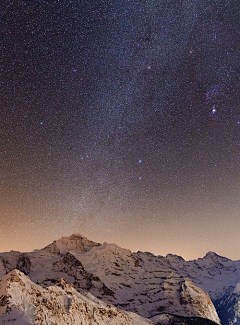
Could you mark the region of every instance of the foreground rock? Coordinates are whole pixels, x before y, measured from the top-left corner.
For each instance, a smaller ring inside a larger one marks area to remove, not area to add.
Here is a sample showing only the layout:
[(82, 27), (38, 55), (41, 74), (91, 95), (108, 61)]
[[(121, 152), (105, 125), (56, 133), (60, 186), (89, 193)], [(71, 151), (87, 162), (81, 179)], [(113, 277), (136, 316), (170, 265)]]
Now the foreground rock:
[(118, 325), (147, 325), (154, 324), (150, 321), (142, 318), (135, 314), (123, 311), (111, 305), (107, 305), (90, 295), (84, 296), (74, 289), (72, 285), (68, 285), (62, 278), (55, 286), (51, 286), (45, 289), (34, 283), (26, 276), (21, 272), (17, 270), (13, 270), (3, 278), (0, 284), (0, 324), (7, 324), (26, 325), (30, 324), (55, 325), (74, 325), (78, 324), (87, 325), (103, 325), (107, 324)]

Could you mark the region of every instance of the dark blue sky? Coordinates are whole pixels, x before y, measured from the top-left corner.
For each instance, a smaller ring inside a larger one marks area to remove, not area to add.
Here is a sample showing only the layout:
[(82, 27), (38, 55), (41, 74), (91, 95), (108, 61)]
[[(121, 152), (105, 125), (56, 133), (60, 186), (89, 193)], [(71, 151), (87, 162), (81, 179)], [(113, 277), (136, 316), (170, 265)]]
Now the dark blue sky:
[(170, 1), (64, 1), (3, 1), (1, 5), (1, 53), (0, 172), (1, 182), (0, 227), (1, 251), (12, 249), (27, 250), (43, 246), (53, 240), (76, 231), (96, 241), (113, 242), (133, 250), (148, 250), (158, 254), (175, 253), (190, 258), (205, 254), (210, 249), (231, 258), (240, 258), (237, 249), (239, 241), (236, 231), (239, 220), (239, 137), (240, 119), (239, 104), (240, 14), (238, 1)]

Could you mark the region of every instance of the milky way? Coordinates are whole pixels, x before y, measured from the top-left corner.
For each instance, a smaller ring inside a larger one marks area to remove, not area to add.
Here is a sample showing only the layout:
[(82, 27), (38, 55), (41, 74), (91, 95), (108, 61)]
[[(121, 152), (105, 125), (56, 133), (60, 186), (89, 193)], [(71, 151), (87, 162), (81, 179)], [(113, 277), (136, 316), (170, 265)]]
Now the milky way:
[(122, 247), (161, 254), (174, 253), (190, 258), (200, 257), (210, 250), (231, 258), (239, 259), (239, 243), (240, 209), (239, 205), (240, 121), (239, 103), (240, 17), (238, 1), (217, 1), (213, 0), (183, 1), (92, 1), (4, 1), (1, 5), (1, 59), (0, 182), (0, 250), (29, 250), (42, 247), (57, 238), (77, 232), (95, 241), (115, 242)]

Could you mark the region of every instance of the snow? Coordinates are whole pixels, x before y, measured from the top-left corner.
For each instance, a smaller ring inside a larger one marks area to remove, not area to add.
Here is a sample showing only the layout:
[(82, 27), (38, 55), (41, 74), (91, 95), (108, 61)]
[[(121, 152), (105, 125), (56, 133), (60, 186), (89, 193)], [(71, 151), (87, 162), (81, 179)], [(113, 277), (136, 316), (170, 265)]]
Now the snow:
[[(194, 316), (204, 317), (219, 323), (215, 308), (210, 299), (216, 300), (224, 296), (230, 286), (235, 287), (240, 281), (240, 261), (232, 261), (210, 252), (203, 258), (192, 261), (185, 261), (182, 257), (170, 254), (165, 257), (146, 252), (133, 253), (129, 250), (121, 248), (114, 244), (102, 244), (95, 243), (80, 235), (76, 234), (69, 237), (64, 237), (54, 242), (43, 249), (23, 254), (19, 252), (0, 253), (0, 277), (14, 269), (16, 265), (20, 265), (33, 282), (39, 284), (45, 288), (51, 286), (58, 278), (63, 278), (69, 283), (74, 283), (76, 290), (81, 293), (88, 292), (98, 302), (98, 298), (109, 304), (113, 304), (127, 311), (137, 313), (142, 316), (148, 318), (158, 315), (160, 310), (165, 313), (172, 313), (184, 316)], [(29, 268), (25, 267), (29, 258)]]
[(37, 324), (50, 325), (54, 324), (63, 325), (67, 324), (72, 325), (80, 324), (85, 325), (103, 325), (107, 324), (118, 325), (145, 325), (154, 324), (150, 321), (142, 318), (135, 314), (123, 311), (111, 305), (106, 304), (89, 295), (85, 296), (81, 294), (63, 280), (60, 281), (60, 286), (52, 286), (45, 289), (40, 286), (35, 284), (26, 276), (21, 272), (17, 270), (13, 270), (3, 278), (0, 284), (0, 298), (5, 297), (5, 301), (1, 303), (0, 312), (0, 324), (4, 324), (8, 322), (12, 324), (20, 325)]
[(156, 324), (159, 323), (162, 325), (169, 325), (169, 321), (171, 318), (169, 315), (165, 314), (160, 314), (162, 315), (157, 315), (151, 318), (151, 321)]
[(240, 294), (240, 283), (237, 283), (233, 291), (234, 294)]

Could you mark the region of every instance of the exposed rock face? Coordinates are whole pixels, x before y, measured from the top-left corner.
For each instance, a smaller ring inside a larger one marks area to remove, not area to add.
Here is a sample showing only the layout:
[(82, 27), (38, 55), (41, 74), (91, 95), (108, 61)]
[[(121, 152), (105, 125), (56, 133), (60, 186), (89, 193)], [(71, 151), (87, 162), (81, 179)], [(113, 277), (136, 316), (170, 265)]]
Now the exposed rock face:
[(9, 322), (13, 322), (17, 325), (39, 324), (48, 325), (52, 324), (63, 325), (67, 324), (72, 325), (80, 324), (85, 325), (102, 325), (109, 324), (120, 325), (147, 325), (154, 324), (150, 321), (142, 318), (135, 314), (125, 312), (111, 305), (107, 305), (90, 295), (86, 296), (82, 295), (62, 279), (58, 282), (58, 286), (51, 286), (45, 289), (38, 285), (34, 284), (31, 280), (18, 270), (13, 270), (3, 278), (0, 284), (0, 324), (5, 324)]
[(31, 265), (31, 263), (29, 257), (25, 254), (21, 254), (18, 259), (17, 263), (16, 268), (22, 272), (27, 275), (30, 273)]
[(220, 316), (223, 323), (223, 324), (227, 324), (231, 325), (236, 324), (236, 325), (240, 324), (240, 283), (237, 283), (235, 287), (230, 287), (228, 291), (220, 300), (216, 302), (217, 308), (218, 308), (218, 312)]
[(224, 257), (222, 257), (213, 252), (208, 252), (204, 257), (197, 260), (190, 261), (186, 261), (181, 257), (175, 255), (169, 254), (165, 257), (161, 256), (156, 256), (149, 253), (138, 252), (133, 254), (141, 261), (141, 265), (149, 265), (161, 268), (169, 268), (188, 278), (191, 278), (194, 284), (206, 291), (207, 291), (216, 308), (218, 314), (223, 324), (240, 324), (238, 320), (238, 295), (233, 292), (237, 284), (240, 283), (240, 261), (232, 261)]
[[(143, 317), (150, 318), (165, 312), (186, 317), (202, 317), (220, 323), (218, 316), (209, 296), (201, 289), (196, 287), (196, 282), (202, 284), (201, 279), (210, 284), (214, 277), (210, 278), (207, 270), (212, 274), (217, 274), (212, 269), (217, 270), (220, 264), (224, 268), (221, 263), (230, 263), (224, 260), (216, 267), (216, 260), (212, 261), (212, 256), (206, 257), (209, 268), (206, 270), (206, 261), (193, 262), (186, 262), (183, 258), (172, 255), (166, 257), (156, 256), (150, 253), (133, 253), (114, 244), (97, 244), (79, 235), (73, 235), (69, 237), (64, 237), (41, 250), (30, 253), (22, 254), (18, 252), (13, 252), (1, 254), (0, 267), (7, 273), (17, 266), (27, 273), (32, 281), (45, 287), (55, 285), (60, 277), (68, 283), (73, 283), (76, 290), (82, 293), (88, 291), (94, 296), (106, 303), (115, 305), (127, 311), (135, 312)], [(214, 255), (213, 259), (219, 259)], [(193, 278), (193, 282), (188, 279)]]
[[(106, 287), (104, 283), (96, 276), (86, 271), (83, 266), (82, 263), (71, 254), (67, 253), (59, 260), (53, 264), (53, 271), (57, 273), (63, 273), (68, 275), (74, 278), (74, 282), (75, 287), (81, 291), (90, 291), (96, 293), (101, 292), (105, 295), (109, 296), (113, 296), (114, 294), (110, 289)], [(50, 285), (45, 281), (43, 284), (46, 285)]]
[[(184, 284), (182, 284), (180, 295), (180, 301), (182, 304), (186, 304), (186, 306), (197, 306), (198, 314), (197, 316), (205, 318), (210, 319), (218, 323), (219, 323), (219, 318), (211, 300), (208, 294), (207, 294), (201, 289), (193, 285), (192, 281), (188, 279), (186, 279)], [(189, 314), (191, 314), (191, 310), (189, 307)]]
[(138, 252), (133, 254), (141, 259), (143, 264), (147, 264), (155, 265), (159, 267), (166, 267), (171, 269), (186, 277), (188, 277), (192, 279), (195, 285), (200, 286), (204, 290), (208, 292), (211, 299), (215, 301), (223, 296), (230, 286), (235, 287), (236, 283), (240, 282), (240, 261), (232, 261), (226, 258), (220, 256), (212, 252), (207, 253), (204, 257), (197, 260), (190, 261), (186, 261), (181, 257), (169, 254), (165, 257), (161, 256), (149, 255), (149, 253)]

